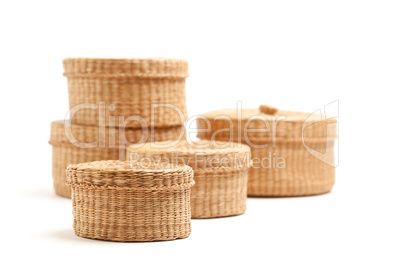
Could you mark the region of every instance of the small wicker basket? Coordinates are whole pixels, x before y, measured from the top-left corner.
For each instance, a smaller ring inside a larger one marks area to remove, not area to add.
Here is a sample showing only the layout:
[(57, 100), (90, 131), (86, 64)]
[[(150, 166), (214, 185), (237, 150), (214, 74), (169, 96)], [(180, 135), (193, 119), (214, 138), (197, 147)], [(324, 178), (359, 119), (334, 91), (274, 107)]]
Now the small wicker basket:
[(73, 225), (76, 235), (83, 237), (96, 239), (116, 241), (147, 241), (170, 240), (189, 237), (191, 230), (190, 188), (194, 184), (193, 171), (189, 166), (181, 165), (171, 165), (164, 168), (147, 168), (138, 163), (132, 166), (126, 161), (98, 161), (71, 165), (67, 169), (67, 184), (72, 188), (72, 197), (74, 221)]
[(127, 148), (127, 154), (126, 159), (131, 162), (142, 161), (146, 161), (152, 165), (161, 165), (165, 163), (176, 163), (189, 165), (194, 169), (194, 175), (195, 185), (192, 189), (191, 198), (191, 210), (192, 218), (211, 218), (244, 214), (246, 208), (248, 167), (250, 166), (250, 148), (246, 145), (231, 143), (221, 143), (213, 144), (208, 141), (200, 141), (190, 143), (186, 141), (182, 141), (167, 148), (166, 142), (160, 143), (148, 143), (141, 145), (134, 145)]
[[(68, 121), (60, 120), (62, 121), (55, 121), (51, 123), (51, 134), (49, 143), (52, 145), (52, 172), (55, 190), (56, 194), (67, 197), (71, 196), (70, 187), (65, 186), (66, 178), (66, 167), (70, 164), (101, 160), (113, 160), (124, 159), (125, 153), (125, 146), (137, 142), (173, 140), (185, 137), (185, 130), (183, 126), (178, 126), (162, 128), (147, 129), (117, 128), (100, 128), (93, 126), (89, 126), (72, 124)], [(72, 128), (65, 127), (66, 123)]]
[[(126, 119), (132, 116), (139, 116), (144, 120), (139, 122), (137, 117), (124, 126), (137, 128), (151, 126), (162, 127), (180, 125), (184, 124), (187, 119), (187, 114), (185, 92), (185, 79), (188, 75), (188, 64), (186, 60), (166, 59), (108, 59), (86, 58), (68, 58), (63, 61), (64, 73), (68, 80), (70, 110), (84, 103), (93, 105), (78, 110), (71, 117), (72, 123), (90, 125), (98, 125), (100, 121), (105, 121), (106, 126), (110, 126), (120, 115)], [(110, 121), (108, 116), (114, 116), (114, 120)], [(149, 126), (141, 125), (145, 122)]]
[(320, 194), (328, 192), (332, 189), (335, 179), (334, 156), (334, 141), (337, 137), (337, 122), (334, 118), (322, 119), (321, 115), (287, 111), (279, 111), (274, 107), (263, 105), (258, 109), (243, 109), (239, 111), (235, 109), (227, 109), (210, 112), (202, 115), (197, 118), (198, 137), (202, 139), (213, 139), (223, 141), (230, 141), (241, 142), (250, 146), (253, 165), (249, 172), (248, 191), (248, 196), (299, 196)]

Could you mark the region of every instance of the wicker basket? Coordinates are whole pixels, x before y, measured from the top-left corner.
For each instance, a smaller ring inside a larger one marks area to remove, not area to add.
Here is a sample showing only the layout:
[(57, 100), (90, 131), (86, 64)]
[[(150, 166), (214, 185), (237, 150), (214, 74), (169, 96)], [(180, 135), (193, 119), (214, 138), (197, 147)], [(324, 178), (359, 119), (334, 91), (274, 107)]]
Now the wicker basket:
[[(321, 120), (321, 115), (287, 111), (279, 111), (273, 107), (261, 105), (260, 109), (243, 109), (239, 112), (235, 109), (225, 109), (207, 113), (197, 118), (197, 126), (199, 130), (198, 137), (202, 139), (212, 139), (226, 141), (242, 142), (250, 146), (253, 164), (249, 171), (248, 196), (299, 196), (320, 194), (328, 192), (332, 189), (335, 179), (334, 156), (334, 141), (337, 136), (337, 122), (334, 118)], [(229, 123), (228, 117), (232, 119)]]
[(191, 230), (190, 188), (194, 184), (193, 171), (189, 166), (181, 165), (171, 165), (164, 168), (145, 168), (141, 164), (132, 166), (126, 161), (100, 161), (70, 165), (67, 169), (67, 184), (71, 185), (74, 221), (73, 225), (76, 235), (83, 237), (96, 239), (116, 241), (147, 241), (170, 240), (189, 237)]
[(136, 129), (128, 128), (124, 129), (120, 128), (107, 128), (103, 129), (99, 127), (71, 124), (71, 132), (66, 132), (65, 123), (70, 124), (70, 121), (56, 121), (51, 123), (51, 135), (49, 143), (52, 145), (53, 154), (52, 161), (52, 173), (56, 194), (67, 197), (71, 196), (70, 188), (65, 185), (66, 177), (66, 167), (70, 164), (101, 160), (111, 160), (124, 159), (125, 155), (125, 146), (137, 142), (173, 140), (185, 137), (185, 130), (183, 126), (179, 126), (163, 128), (156, 128), (149, 130)]
[(128, 147), (126, 159), (132, 162), (141, 161), (146, 161), (152, 165), (161, 165), (165, 163), (177, 163), (189, 165), (194, 169), (194, 175), (195, 185), (192, 189), (191, 198), (191, 208), (192, 218), (211, 218), (244, 214), (246, 207), (248, 169), (250, 165), (250, 148), (246, 145), (231, 143), (224, 144), (220, 143), (216, 144), (212, 144), (208, 141), (202, 141), (190, 143), (183, 141), (173, 146), (166, 148), (165, 143), (150, 143)]
[[(65, 75), (68, 79), (69, 101), (71, 110), (79, 104), (92, 104), (88, 106), (83, 106), (72, 114), (72, 122), (78, 124), (97, 125), (101, 122), (107, 126), (131, 127), (135, 128), (151, 126), (162, 127), (180, 125), (184, 124), (187, 119), (187, 114), (185, 92), (185, 79), (188, 75), (188, 64), (186, 60), (164, 59), (102, 59), (80, 58), (68, 58), (63, 61)], [(144, 121), (138, 122), (136, 117), (129, 123), (124, 125), (116, 125), (119, 115), (127, 119), (132, 116), (140, 116)], [(152, 104), (160, 106), (154, 106), (154, 115), (152, 116)], [(115, 116), (111, 121), (110, 116)]]

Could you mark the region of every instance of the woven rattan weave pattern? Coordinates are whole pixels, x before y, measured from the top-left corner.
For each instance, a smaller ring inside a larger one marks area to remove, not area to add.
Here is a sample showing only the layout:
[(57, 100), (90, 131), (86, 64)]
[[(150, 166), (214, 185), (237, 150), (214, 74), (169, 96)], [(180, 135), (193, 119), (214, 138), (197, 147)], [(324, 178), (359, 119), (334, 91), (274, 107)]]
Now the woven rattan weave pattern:
[(162, 127), (180, 125), (184, 124), (187, 118), (185, 90), (185, 79), (188, 75), (188, 64), (186, 60), (168, 59), (114, 59), (68, 58), (63, 61), (64, 73), (68, 80), (70, 110), (81, 104), (91, 104), (91, 108), (78, 109), (71, 118), (72, 122), (79, 124), (98, 125), (100, 116), (108, 127), (112, 122), (108, 120), (110, 116), (128, 118), (132, 116), (137, 117), (125, 126), (129, 127), (144, 127), (153, 126)]
[[(67, 197), (71, 196), (71, 189), (65, 185), (66, 177), (66, 167), (70, 164), (100, 160), (116, 160), (125, 155), (124, 148), (127, 145), (138, 142), (152, 141), (153, 140), (157, 141), (181, 139), (185, 136), (185, 130), (183, 126), (178, 126), (163, 128), (146, 129), (120, 128), (106, 128), (103, 130), (94, 126), (71, 124), (71, 131), (68, 128), (66, 133), (66, 123), (70, 124), (68, 121), (60, 120), (51, 123), (51, 134), (49, 143), (52, 145), (52, 172), (55, 191), (59, 195)], [(101, 138), (104, 142), (102, 146)], [(118, 154), (121, 149), (122, 153)]]
[(231, 143), (226, 144), (220, 143), (214, 145), (208, 141), (191, 142), (183, 141), (171, 147), (165, 148), (165, 143), (149, 143), (141, 145), (137, 144), (127, 148), (127, 154), (126, 159), (131, 159), (131, 161), (147, 161), (156, 165), (161, 165), (165, 163), (178, 163), (190, 165), (194, 170), (194, 179), (196, 183), (192, 189), (191, 200), (191, 204), (192, 218), (210, 218), (228, 216), (243, 214), (246, 210), (247, 184), (248, 169), (250, 165), (250, 148), (246, 145)]
[[(332, 189), (335, 180), (334, 159), (334, 141), (337, 136), (337, 129), (336, 118), (323, 119), (318, 115), (297, 112), (279, 111), (270, 106), (262, 106), (262, 110), (256, 109), (245, 109), (241, 110), (227, 109), (210, 112), (197, 117), (198, 137), (202, 139), (212, 139), (224, 141), (237, 141), (250, 145), (253, 162), (253, 167), (249, 169), (248, 190), (248, 196), (297, 196), (321, 194), (328, 192)], [(308, 147), (322, 153), (319, 159), (310, 152)]]
[(193, 171), (190, 166), (180, 165), (170, 165), (163, 168), (147, 168), (139, 163), (132, 165), (126, 161), (97, 161), (70, 165), (67, 169), (67, 183), (72, 189), (72, 195), (74, 222), (73, 226), (76, 234), (82, 237), (115, 241), (147, 241), (170, 240), (188, 237), (191, 231), (190, 188), (194, 184)]

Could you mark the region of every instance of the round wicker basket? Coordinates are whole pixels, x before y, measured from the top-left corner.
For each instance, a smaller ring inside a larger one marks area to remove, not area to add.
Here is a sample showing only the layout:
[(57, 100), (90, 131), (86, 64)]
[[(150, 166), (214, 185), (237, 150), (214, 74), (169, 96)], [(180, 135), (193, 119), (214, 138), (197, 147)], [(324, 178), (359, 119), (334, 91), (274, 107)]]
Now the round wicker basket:
[(210, 112), (202, 115), (197, 118), (198, 137), (202, 139), (211, 139), (215, 140), (241, 142), (250, 146), (253, 165), (249, 170), (248, 189), (248, 196), (299, 196), (320, 194), (328, 192), (332, 189), (335, 179), (334, 156), (334, 141), (337, 137), (337, 122), (334, 118), (322, 119), (321, 115), (287, 111), (280, 111), (273, 107), (264, 105), (257, 109), (227, 109)]
[(66, 167), (70, 164), (101, 160), (113, 160), (124, 159), (125, 155), (125, 146), (138, 142), (172, 140), (185, 138), (185, 130), (183, 126), (176, 126), (172, 127), (148, 129), (116, 128), (100, 128), (91, 126), (72, 124), (68, 121), (60, 120), (51, 123), (51, 134), (49, 143), (52, 145), (52, 172), (55, 192), (59, 195), (67, 197), (71, 196), (70, 187), (65, 186), (66, 176)]
[(194, 169), (194, 175), (195, 185), (192, 189), (191, 198), (191, 214), (192, 218), (211, 218), (244, 214), (246, 207), (248, 169), (250, 165), (250, 148), (246, 145), (231, 143), (220, 143), (214, 144), (208, 141), (200, 141), (190, 143), (186, 141), (182, 141), (166, 149), (165, 143), (147, 143), (140, 146), (138, 145), (128, 147), (126, 159), (133, 163), (140, 161), (147, 162), (151, 165), (162, 165), (165, 163), (176, 163), (189, 165)]
[[(71, 119), (73, 123), (89, 125), (98, 125), (100, 121), (107, 126), (130, 127), (139, 128), (152, 126), (161, 127), (180, 125), (184, 124), (187, 119), (187, 115), (185, 91), (185, 79), (188, 75), (188, 64), (186, 60), (168, 59), (108, 59), (86, 58), (68, 58), (63, 61), (64, 74), (68, 79), (69, 98)], [(131, 122), (115, 122), (121, 117)]]
[(138, 163), (132, 166), (126, 161), (114, 161), (110, 160), (69, 165), (67, 169), (67, 184), (72, 188), (72, 197), (74, 221), (73, 225), (76, 235), (83, 237), (96, 239), (116, 241), (149, 241), (170, 240), (189, 237), (191, 230), (190, 189), (193, 184), (193, 171), (189, 166), (181, 165), (171, 165), (164, 168), (147, 168)]

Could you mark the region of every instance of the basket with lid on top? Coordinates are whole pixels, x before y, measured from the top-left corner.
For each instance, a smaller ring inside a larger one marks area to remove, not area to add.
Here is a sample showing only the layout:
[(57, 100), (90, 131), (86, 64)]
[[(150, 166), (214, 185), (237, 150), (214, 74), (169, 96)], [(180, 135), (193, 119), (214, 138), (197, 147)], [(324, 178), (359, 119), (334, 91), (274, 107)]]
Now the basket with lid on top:
[(188, 237), (191, 231), (190, 189), (193, 184), (193, 170), (187, 165), (169, 165), (148, 167), (138, 163), (133, 165), (125, 161), (110, 161), (99, 161), (70, 165), (67, 169), (67, 184), (71, 187), (72, 195), (74, 221), (73, 225), (76, 235), (83, 237), (96, 239), (116, 241), (149, 241), (170, 240)]
[(49, 142), (52, 146), (52, 172), (55, 192), (59, 195), (67, 197), (71, 196), (70, 187), (66, 186), (66, 169), (69, 164), (102, 160), (113, 160), (124, 159), (126, 146), (133, 143), (157, 140), (155, 141), (182, 139), (185, 135), (185, 130), (183, 126), (176, 126), (161, 128), (144, 129), (130, 128), (102, 128), (94, 126), (73, 124), (69, 121), (60, 120), (51, 123), (51, 133)]
[(120, 117), (131, 122), (125, 122), (123, 126), (134, 127), (147, 127), (151, 126), (162, 127), (180, 125), (184, 124), (187, 119), (187, 114), (185, 92), (185, 79), (188, 75), (188, 64), (186, 60), (157, 58), (153, 59), (110, 59), (88, 58), (68, 58), (63, 61), (64, 73), (68, 81), (70, 112), (72, 123), (91, 125), (105, 124), (107, 126), (116, 126), (122, 122), (115, 123)]
[(335, 180), (334, 142), (337, 137), (337, 122), (335, 118), (323, 118), (319, 115), (299, 112), (283, 111), (267, 105), (261, 105), (259, 109), (226, 109), (205, 113), (197, 118), (198, 137), (202, 139), (209, 139), (241, 142), (250, 145), (253, 165), (249, 172), (248, 189), (248, 196), (297, 196), (321, 194), (329, 192), (333, 187)]
[(195, 185), (192, 189), (191, 196), (191, 204), (192, 218), (211, 218), (244, 214), (246, 208), (248, 167), (250, 166), (250, 148), (246, 145), (242, 144), (217, 142), (213, 143), (207, 140), (194, 142), (182, 141), (177, 143), (171, 142), (161, 142), (141, 144), (135, 144), (128, 147), (126, 159), (134, 163), (138, 161), (146, 161), (157, 164), (166, 163), (179, 163), (188, 165), (192, 167), (194, 171), (194, 175)]

